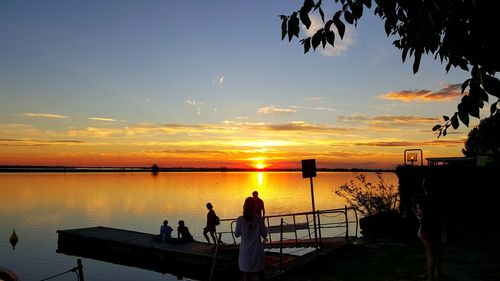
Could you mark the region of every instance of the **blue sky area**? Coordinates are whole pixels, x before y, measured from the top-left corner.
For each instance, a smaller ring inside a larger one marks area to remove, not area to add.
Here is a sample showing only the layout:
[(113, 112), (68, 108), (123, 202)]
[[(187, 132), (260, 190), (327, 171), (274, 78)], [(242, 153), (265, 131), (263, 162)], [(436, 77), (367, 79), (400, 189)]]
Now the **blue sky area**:
[[(297, 39), (281, 41), (280, 14), (290, 14), (301, 6), (302, 1), (60, 1), (1, 1), (0, 9), (0, 164), (146, 165), (154, 162), (166, 166), (251, 166), (260, 161), (268, 167), (294, 166), (302, 158), (315, 158), (325, 167), (393, 167), (401, 162), (404, 148), (423, 148), (425, 157), (459, 155), (469, 129), (464, 127), (439, 141), (431, 130), (444, 114), (453, 114), (460, 96), (453, 85), (461, 84), (469, 75), (460, 69), (446, 73), (443, 65), (430, 57), (424, 58), (418, 73), (412, 74), (413, 57), (403, 65), (400, 53), (385, 34), (382, 21), (368, 9), (356, 28), (349, 26), (344, 42), (338, 41), (335, 49), (319, 50), (305, 54)], [(313, 15), (313, 23), (320, 20)]]

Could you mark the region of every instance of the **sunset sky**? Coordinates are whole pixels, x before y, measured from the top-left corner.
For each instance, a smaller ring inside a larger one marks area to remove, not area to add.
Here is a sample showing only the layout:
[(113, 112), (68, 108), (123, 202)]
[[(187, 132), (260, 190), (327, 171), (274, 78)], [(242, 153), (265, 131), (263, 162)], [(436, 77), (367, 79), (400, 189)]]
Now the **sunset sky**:
[[(348, 28), (344, 41), (337, 41), (335, 49), (318, 50), (305, 54), (298, 40), (281, 41), (280, 14), (289, 14), (300, 7), (303, 1), (193, 1), (65, 0), (25, 1), (0, 1), (0, 165), (143, 166), (155, 163), (162, 167), (252, 167), (289, 168), (299, 167), (301, 159), (316, 158), (318, 168), (393, 168), (402, 163), (404, 149), (422, 148), (424, 157), (459, 156), (469, 129), (464, 126), (439, 139), (431, 129), (443, 116), (453, 114), (460, 96), (459, 85), (469, 76), (465, 71), (452, 69), (448, 74), (441, 63), (425, 56), (417, 75), (412, 74), (412, 59), (402, 64), (401, 55), (384, 33), (382, 21), (368, 10), (356, 29)], [(319, 17), (314, 17), (313, 25), (319, 22)]]

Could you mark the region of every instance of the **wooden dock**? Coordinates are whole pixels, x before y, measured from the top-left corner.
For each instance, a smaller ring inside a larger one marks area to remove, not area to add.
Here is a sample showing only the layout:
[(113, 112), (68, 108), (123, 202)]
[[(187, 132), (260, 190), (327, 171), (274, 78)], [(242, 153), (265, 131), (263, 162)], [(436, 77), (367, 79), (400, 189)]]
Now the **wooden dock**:
[[(174, 275), (181, 278), (186, 277), (196, 280), (230, 281), (241, 280), (242, 275), (238, 267), (239, 244), (234, 234), (235, 219), (221, 219), (219, 237), (224, 236), (226, 242), (231, 240), (230, 244), (221, 243), (216, 247), (207, 243), (197, 241), (185, 243), (161, 242), (158, 235), (133, 231), (100, 226), (76, 229), (58, 230), (58, 247), (57, 252), (72, 255), (100, 260), (117, 264), (141, 268)], [(268, 280), (277, 280), (306, 264), (315, 261), (324, 255), (331, 253), (348, 244), (354, 237), (350, 235), (358, 233), (356, 209), (345, 206), (344, 208), (316, 211), (316, 213), (305, 212), (266, 216), (265, 220), (269, 234), (269, 241), (264, 244), (266, 251), (266, 276)], [(315, 215), (319, 225), (314, 229), (311, 221)], [(348, 212), (354, 212), (355, 220), (349, 219)], [(331, 230), (343, 230), (336, 234)], [(314, 234), (318, 233), (316, 240)], [(350, 227), (353, 223), (354, 228)], [(342, 237), (338, 236), (340, 232)]]
[[(216, 250), (214, 246), (204, 242), (172, 243), (160, 241), (158, 235), (127, 230), (99, 226), (86, 228), (63, 230), (58, 230), (58, 248), (56, 252), (104, 261), (122, 265), (131, 266), (198, 280), (209, 280)], [(321, 252), (314, 251), (301, 256), (266, 251), (266, 275), (271, 281), (285, 271), (289, 271), (296, 267), (314, 260), (322, 253), (329, 252), (339, 248), (346, 244), (345, 239), (339, 238), (323, 239)], [(218, 247), (212, 280), (241, 280), (241, 273), (238, 268), (238, 245), (230, 244), (223, 244)], [(284, 248), (297, 247), (314, 247), (315, 240), (303, 240), (299, 243), (288, 241), (280, 245)], [(267, 248), (280, 248), (279, 240), (264, 244)]]
[[(185, 243), (175, 243), (161, 242), (158, 235), (127, 230), (99, 226), (86, 228), (63, 230), (58, 230), (58, 247), (57, 252), (72, 255), (95, 259), (113, 263), (146, 269), (164, 273), (169, 273), (181, 277), (187, 277), (200, 280), (206, 280), (210, 275), (215, 249), (212, 245), (197, 241)], [(223, 271), (233, 277), (238, 274), (237, 259), (237, 249), (219, 252), (216, 263), (216, 272)]]

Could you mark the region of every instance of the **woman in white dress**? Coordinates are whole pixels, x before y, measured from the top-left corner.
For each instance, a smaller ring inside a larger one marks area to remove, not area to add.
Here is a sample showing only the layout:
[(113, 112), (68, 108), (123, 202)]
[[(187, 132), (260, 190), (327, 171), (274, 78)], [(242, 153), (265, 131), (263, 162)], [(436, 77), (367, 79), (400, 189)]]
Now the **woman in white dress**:
[(265, 255), (262, 240), (267, 237), (267, 230), (262, 217), (255, 215), (255, 200), (251, 197), (247, 197), (243, 207), (243, 216), (240, 216), (237, 220), (235, 235), (237, 237), (241, 237), (239, 252), (239, 268), (244, 274), (243, 281), (249, 281), (251, 275), (256, 274), (260, 280), (265, 280), (264, 267), (265, 269)]

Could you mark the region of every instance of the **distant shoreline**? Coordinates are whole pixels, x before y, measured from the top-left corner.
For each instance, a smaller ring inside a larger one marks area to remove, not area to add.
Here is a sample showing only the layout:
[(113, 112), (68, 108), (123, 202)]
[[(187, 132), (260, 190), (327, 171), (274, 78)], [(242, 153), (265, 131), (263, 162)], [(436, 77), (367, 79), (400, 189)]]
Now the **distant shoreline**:
[[(249, 168), (245, 169), (218, 167), (220, 168), (206, 168), (184, 167), (161, 168), (161, 167), (156, 168), (148, 167), (84, 167), (62, 166), (0, 166), (0, 173), (68, 173), (108, 172), (116, 172), (120, 173), (141, 172), (159, 173), (164, 172), (301, 172), (300, 168), (292, 169), (291, 168), (285, 169), (253, 169)], [(318, 168), (317, 172), (395, 172), (395, 169), (373, 169), (351, 168), (337, 168), (333, 169), (323, 168)]]

